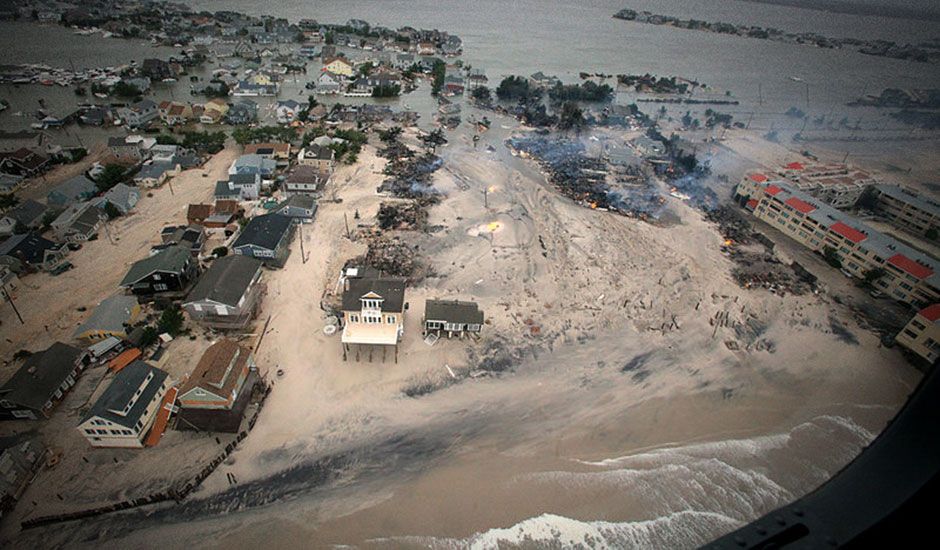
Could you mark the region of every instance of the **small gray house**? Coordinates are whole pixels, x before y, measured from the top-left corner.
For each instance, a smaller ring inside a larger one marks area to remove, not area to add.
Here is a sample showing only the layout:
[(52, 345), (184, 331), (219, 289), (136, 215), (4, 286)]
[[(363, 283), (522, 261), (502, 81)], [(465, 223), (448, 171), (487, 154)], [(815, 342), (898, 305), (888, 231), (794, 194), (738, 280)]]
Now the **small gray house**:
[(312, 222), (315, 216), (318, 206), (314, 197), (306, 195), (292, 195), (279, 204), (272, 212), (292, 218), (296, 223), (307, 223)]
[(425, 334), (435, 333), (439, 336), (444, 334), (448, 337), (458, 336), (462, 338), (465, 334), (476, 335), (480, 333), (484, 320), (484, 315), (475, 302), (452, 300), (426, 300), (425, 308), (424, 327)]
[(244, 228), (232, 246), (233, 251), (238, 254), (259, 259), (269, 266), (276, 267), (282, 267), (286, 261), (290, 251), (289, 247), (294, 225), (292, 218), (279, 214), (266, 214), (252, 218)]
[(211, 328), (220, 329), (242, 329), (253, 319), (257, 311), (263, 289), (261, 282), (262, 270), (262, 262), (250, 257), (236, 254), (219, 258), (208, 268), (183, 304), (183, 307), (194, 321)]
[(156, 295), (165, 295), (169, 297), (185, 295), (193, 281), (198, 277), (199, 269), (198, 263), (193, 257), (188, 247), (173, 245), (133, 264), (119, 285), (140, 297), (152, 297)]

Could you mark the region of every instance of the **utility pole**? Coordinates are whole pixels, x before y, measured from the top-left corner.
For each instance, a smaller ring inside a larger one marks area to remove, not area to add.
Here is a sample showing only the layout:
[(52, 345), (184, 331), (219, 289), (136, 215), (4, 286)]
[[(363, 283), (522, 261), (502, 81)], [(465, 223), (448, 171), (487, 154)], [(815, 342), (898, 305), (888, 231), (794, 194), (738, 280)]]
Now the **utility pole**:
[(351, 239), (350, 234), (350, 230), (349, 230), (347, 213), (345, 211), (344, 214), (344, 222), (346, 231), (346, 235), (347, 239)]
[(305, 265), (307, 259), (305, 254), (304, 247), (303, 233), (302, 231), (303, 223), (299, 223), (300, 244), (302, 261)]
[(108, 237), (109, 242), (111, 245), (115, 245), (114, 241), (110, 232), (109, 224), (106, 220), (103, 224), (104, 229), (107, 237)]
[(484, 197), (484, 207), (488, 209), (488, 188), (484, 187), (483, 193)]
[(17, 307), (16, 306), (12, 296), (7, 292), (6, 288), (0, 288), (0, 291), (2, 291), (3, 296), (11, 305), (15, 313), (21, 324), (25, 324), (25, 323)]

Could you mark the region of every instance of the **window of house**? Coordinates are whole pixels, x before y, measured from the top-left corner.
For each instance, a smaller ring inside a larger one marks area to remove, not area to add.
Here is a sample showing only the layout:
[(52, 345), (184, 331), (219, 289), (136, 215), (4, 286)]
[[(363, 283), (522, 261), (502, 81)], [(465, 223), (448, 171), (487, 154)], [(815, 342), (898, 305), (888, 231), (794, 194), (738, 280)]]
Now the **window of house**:
[(154, 285), (154, 290), (159, 291), (165, 291), (168, 289), (167, 285), (162, 283), (159, 283)]
[(350, 322), (354, 323), (358, 323), (359, 321), (359, 316), (355, 314), (351, 314), (350, 317)]
[(161, 280), (161, 278), (160, 274), (156, 273), (154, 273), (153, 276), (153, 280), (157, 281)]

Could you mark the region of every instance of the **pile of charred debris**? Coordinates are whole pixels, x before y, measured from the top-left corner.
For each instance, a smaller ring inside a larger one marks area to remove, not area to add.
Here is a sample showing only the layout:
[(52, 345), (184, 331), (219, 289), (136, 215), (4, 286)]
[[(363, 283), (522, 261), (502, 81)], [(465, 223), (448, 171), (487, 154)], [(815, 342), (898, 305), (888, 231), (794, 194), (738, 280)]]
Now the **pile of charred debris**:
[(536, 135), (529, 135), (521, 137), (513, 137), (506, 142), (512, 153), (523, 158), (530, 158), (538, 162), (552, 184), (564, 195), (583, 205), (588, 205), (594, 208), (614, 209), (608, 196), (608, 188), (606, 183), (607, 163), (601, 159), (587, 157), (583, 143), (565, 138)]
[(815, 291), (817, 278), (796, 261), (788, 265), (779, 260), (773, 252), (775, 243), (761, 233), (756, 231), (740, 212), (731, 206), (724, 205), (706, 212), (706, 219), (716, 224), (719, 232), (725, 240), (721, 250), (736, 264), (732, 271), (732, 275), (738, 284), (744, 289), (762, 288), (781, 296), (789, 294), (800, 295)]
[(383, 230), (418, 230), (423, 231), (427, 230), (428, 212), (416, 201), (398, 201), (394, 202), (388, 201), (380, 204), (377, 216), (378, 227)]
[(378, 236), (370, 240), (368, 244), (368, 249), (364, 257), (355, 259), (355, 261), (372, 267), (389, 275), (408, 278), (412, 282), (419, 280), (426, 275), (426, 271), (417, 254), (417, 246), (407, 244), (399, 237)]
[(652, 186), (649, 179), (638, 169), (615, 169), (608, 160), (588, 156), (584, 144), (578, 140), (557, 136), (532, 134), (508, 139), (506, 144), (515, 156), (536, 160), (548, 179), (564, 196), (572, 199), (582, 206), (611, 211), (643, 219), (655, 218), (662, 212), (665, 201), (660, 192)]
[(380, 192), (387, 193), (397, 198), (412, 199), (418, 201), (423, 207), (440, 202), (440, 194), (433, 186), (431, 180), (433, 173), (439, 169), (443, 163), (442, 159), (430, 151), (419, 154), (397, 140), (393, 140), (379, 151), (379, 155), (389, 160), (384, 171), (387, 177), (379, 188)]

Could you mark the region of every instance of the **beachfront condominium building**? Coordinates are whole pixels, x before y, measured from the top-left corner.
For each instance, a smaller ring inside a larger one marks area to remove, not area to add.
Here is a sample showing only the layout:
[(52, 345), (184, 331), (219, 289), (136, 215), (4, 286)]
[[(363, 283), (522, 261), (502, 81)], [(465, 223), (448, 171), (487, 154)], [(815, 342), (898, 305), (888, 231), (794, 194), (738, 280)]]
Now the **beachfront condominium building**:
[(919, 236), (934, 237), (933, 233), (937, 232), (940, 227), (940, 203), (911, 189), (887, 185), (879, 185), (874, 188), (875, 196), (877, 200), (877, 211), (886, 218), (893, 225), (908, 232)]
[(922, 309), (914, 316), (897, 336), (896, 341), (925, 360), (932, 365), (940, 356), (940, 302)]
[(793, 187), (783, 180), (772, 181), (762, 173), (750, 173), (736, 186), (735, 197), (758, 218), (766, 222), (803, 245), (817, 252), (835, 254), (845, 271), (858, 278), (877, 276), (873, 282), (878, 289), (896, 300), (921, 307), (940, 301), (940, 265), (930, 257), (888, 236), (878, 232), (849, 215)]
[(792, 186), (839, 209), (853, 208), (867, 189), (879, 183), (877, 179), (869, 173), (841, 163), (830, 163), (822, 164), (798, 162), (792, 162), (783, 166), (778, 170), (778, 174), (790, 181)]

